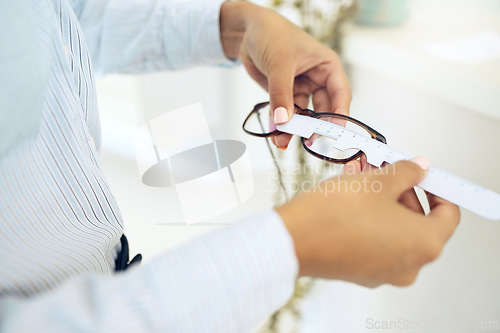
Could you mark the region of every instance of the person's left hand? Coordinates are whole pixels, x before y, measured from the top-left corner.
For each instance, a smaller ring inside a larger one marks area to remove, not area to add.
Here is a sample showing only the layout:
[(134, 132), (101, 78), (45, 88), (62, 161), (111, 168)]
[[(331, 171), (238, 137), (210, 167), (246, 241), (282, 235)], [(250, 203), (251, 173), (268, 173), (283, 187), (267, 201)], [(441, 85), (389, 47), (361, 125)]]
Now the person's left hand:
[[(245, 67), (250, 76), (270, 94), (270, 101), (274, 122), (278, 124), (284, 123), (290, 119), (294, 112), (294, 103), (303, 108), (307, 107), (311, 95), (314, 108), (317, 112), (335, 112), (347, 115), (351, 99), (351, 90), (337, 54), (314, 39), (298, 27), (275, 12), (247, 2), (226, 2), (221, 6), (220, 22), (221, 38), (225, 54), (230, 58), (238, 58)], [(286, 149), (291, 138), (290, 134), (283, 134), (273, 137), (273, 142), (278, 148)]]

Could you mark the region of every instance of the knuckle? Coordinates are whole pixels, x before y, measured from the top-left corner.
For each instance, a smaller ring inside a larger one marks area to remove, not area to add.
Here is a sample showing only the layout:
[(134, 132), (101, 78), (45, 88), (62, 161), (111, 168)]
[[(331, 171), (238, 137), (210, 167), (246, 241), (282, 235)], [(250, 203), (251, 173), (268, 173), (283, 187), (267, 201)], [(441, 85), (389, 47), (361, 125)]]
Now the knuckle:
[(419, 257), (417, 260), (417, 265), (421, 266), (425, 264), (433, 261), (437, 259), (441, 255), (442, 249), (442, 243), (437, 237), (433, 237), (427, 236), (427, 237), (421, 246), (421, 250), (419, 252)]
[(439, 217), (441, 224), (445, 227), (447, 232), (451, 235), (458, 225), (459, 225), (461, 217), (461, 212), (458, 206), (450, 203), (446, 203), (442, 208)]
[(424, 265), (435, 260), (440, 256), (443, 246), (442, 242), (438, 236), (429, 233), (424, 230), (419, 230), (414, 232), (414, 237), (410, 240), (408, 240), (403, 252), (406, 255), (405, 260), (406, 267), (413, 269), (420, 269)]
[(460, 222), (461, 218), (461, 211), (458, 206), (455, 206), (455, 211), (456, 225), (457, 227)]
[(448, 217), (453, 223), (454, 221), (454, 227), (458, 226), (459, 223), (461, 218), (461, 212), (458, 206), (454, 205), (453, 204), (451, 208), (449, 211)]
[(405, 166), (411, 173), (412, 174), (416, 176), (414, 177), (420, 177), (424, 170), (418, 165), (416, 163), (409, 161), (403, 161), (403, 162)]
[(447, 210), (443, 213), (443, 219), (449, 222), (450, 224), (450, 230), (451, 228), (455, 229), (458, 226), (460, 219), (461, 214), (459, 208), (455, 206)]
[(289, 88), (285, 86), (281, 85), (274, 83), (276, 84), (270, 84), (268, 90), (271, 100), (271, 104), (272, 109), (273, 109), (279, 106), (289, 107), (288, 105), (292, 100), (293, 102), (293, 91), (291, 86), (289, 90)]
[(408, 161), (400, 161), (395, 164), (394, 169), (395, 167), (394, 173), (403, 177), (413, 184), (418, 184), (422, 178), (424, 171), (422, 168), (415, 163)]
[(352, 98), (353, 98), (352, 92), (349, 87), (349, 86), (348, 84), (347, 94), (346, 92), (347, 95), (347, 99), (350, 105), (350, 102), (352, 102)]
[(426, 262), (430, 262), (436, 260), (441, 254), (442, 250), (442, 246), (436, 242), (434, 242), (434, 243), (428, 246), (426, 251), (424, 253), (424, 261)]
[(411, 285), (415, 282), (418, 275), (418, 271), (413, 271), (415, 272), (409, 272), (397, 275), (394, 278), (391, 284), (402, 287), (406, 287)]

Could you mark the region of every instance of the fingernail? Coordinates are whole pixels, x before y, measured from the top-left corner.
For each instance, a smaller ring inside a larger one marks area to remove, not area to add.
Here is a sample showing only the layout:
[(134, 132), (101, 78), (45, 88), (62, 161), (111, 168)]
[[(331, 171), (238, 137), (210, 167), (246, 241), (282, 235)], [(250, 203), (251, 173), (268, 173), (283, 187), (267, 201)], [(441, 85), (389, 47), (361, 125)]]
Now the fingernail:
[(283, 107), (279, 107), (274, 110), (274, 120), (276, 124), (279, 124), (284, 123), (288, 121), (288, 114), (287, 110)]
[(418, 156), (410, 160), (411, 161), (415, 163), (421, 167), (422, 169), (426, 170), (428, 169), (430, 164), (429, 160), (425, 157), (421, 156)]
[(311, 147), (314, 143), (316, 140), (317, 139), (308, 139), (305, 141), (305, 145), (308, 147)]

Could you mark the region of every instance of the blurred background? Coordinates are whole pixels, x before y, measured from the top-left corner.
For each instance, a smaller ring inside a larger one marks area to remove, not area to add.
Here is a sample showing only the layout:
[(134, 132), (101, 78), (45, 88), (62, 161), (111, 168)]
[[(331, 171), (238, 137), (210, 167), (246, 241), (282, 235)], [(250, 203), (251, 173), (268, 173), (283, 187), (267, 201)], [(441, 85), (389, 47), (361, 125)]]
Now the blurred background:
[[(370, 125), (385, 135), (390, 145), (410, 154), (427, 156), (434, 165), (496, 192), (500, 191), (500, 0), (379, 0), (349, 1), (338, 0), (280, 1), (262, 0), (253, 2), (266, 6), (271, 6), (340, 53), (353, 91), (351, 115)], [(141, 252), (146, 262), (159, 253), (249, 214), (272, 207), (277, 201), (275, 170), (264, 140), (245, 135), (241, 129), (242, 122), (255, 103), (268, 100), (267, 94), (248, 77), (242, 67), (231, 68), (201, 67), (187, 70), (141, 75), (110, 75), (99, 78), (97, 85), (104, 140), (101, 161), (125, 219), (125, 233), (129, 239), (132, 253)], [(414, 285), (408, 288), (382, 287), (373, 290), (342, 282), (316, 280), (308, 292), (295, 305), (299, 315), (283, 319), (274, 328), (274, 332), (400, 332), (500, 332), (500, 221), (490, 221), (463, 210), (461, 224), (438, 260), (424, 268)], [(158, 115), (198, 101), (203, 104), (213, 138), (240, 140), (246, 144), (254, 172), (255, 192), (249, 200), (237, 209), (202, 224), (184, 226), (176, 192), (169, 188), (150, 188), (141, 183), (135, 159), (134, 134), (139, 126)], [(301, 156), (291, 143), (289, 151), (278, 153), (285, 169)], [(329, 175), (339, 171), (337, 167), (328, 168)]]

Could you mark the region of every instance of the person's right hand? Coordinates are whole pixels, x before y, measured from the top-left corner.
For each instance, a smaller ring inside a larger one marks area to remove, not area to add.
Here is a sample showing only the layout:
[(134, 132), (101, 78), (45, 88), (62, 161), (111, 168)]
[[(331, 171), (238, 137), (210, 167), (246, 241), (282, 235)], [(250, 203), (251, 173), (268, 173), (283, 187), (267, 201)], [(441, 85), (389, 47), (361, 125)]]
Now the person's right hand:
[(444, 245), (452, 234), (460, 219), (459, 207), (432, 195), (428, 195), (430, 211), (426, 216), (421, 209), (416, 209), (413, 189), (425, 176), (428, 162), (418, 159), (419, 164), (408, 161), (402, 161), (376, 170), (367, 168), (359, 174), (360, 165), (352, 164), (347, 166), (354, 169), (357, 174), (348, 174), (322, 182), (309, 191), (301, 194), (277, 209), (283, 220), (294, 242), (296, 254), (299, 262), (299, 275), (303, 275), (350, 281), (369, 287), (373, 287), (386, 283), (402, 286), (412, 284), (422, 266), (438, 257)]
[[(243, 1), (232, 2), (227, 0), (221, 7), (220, 20), (221, 40), (226, 57), (239, 59), (251, 77), (268, 92), (272, 116), (270, 120), (273, 125), (286, 123), (293, 115), (295, 111), (294, 104), (307, 109), (310, 98), (316, 112), (332, 112), (347, 115), (351, 100), (351, 92), (347, 77), (342, 67), (340, 59), (334, 51), (320, 43), (304, 31), (274, 11)], [(281, 133), (270, 138), (279, 149), (286, 149), (292, 136), (286, 133)], [(307, 143), (312, 144), (308, 139)]]

